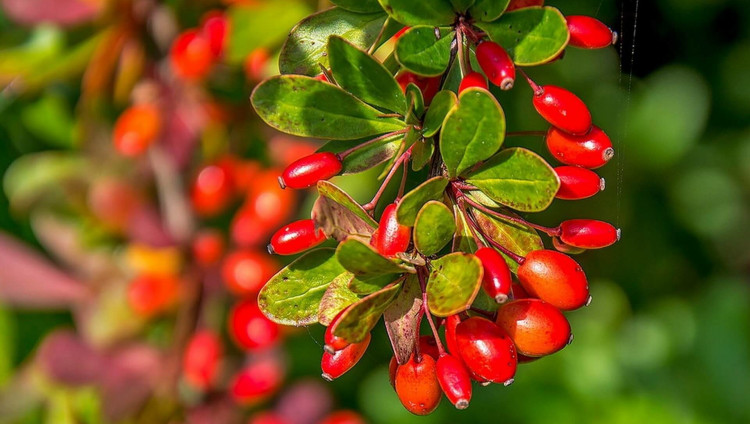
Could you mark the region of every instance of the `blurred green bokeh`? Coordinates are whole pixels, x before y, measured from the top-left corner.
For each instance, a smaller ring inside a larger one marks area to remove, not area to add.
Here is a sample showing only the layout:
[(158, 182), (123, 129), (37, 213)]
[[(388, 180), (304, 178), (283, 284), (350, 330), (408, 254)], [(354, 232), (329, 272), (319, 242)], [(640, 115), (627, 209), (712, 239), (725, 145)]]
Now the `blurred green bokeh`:
[[(546, 3), (557, 6), (566, 14), (593, 14), (621, 31), (621, 50), (587, 51), (569, 49), (563, 61), (528, 72), (537, 80), (567, 87), (589, 103), (595, 122), (613, 138), (617, 157), (600, 171), (607, 181), (607, 190), (592, 199), (556, 204), (537, 218), (551, 225), (566, 217), (606, 219), (622, 229), (623, 239), (613, 247), (577, 256), (590, 277), (593, 299), (592, 306), (569, 314), (576, 341), (556, 355), (520, 367), (514, 385), (477, 388), (470, 409), (457, 411), (444, 400), (437, 412), (426, 418), (414, 417), (402, 408), (388, 382), (389, 344), (382, 328), (375, 333), (368, 354), (353, 371), (330, 385), (342, 406), (361, 410), (373, 423), (393, 424), (410, 423), (745, 423), (750, 422), (750, 97), (750, 2), (743, 0), (642, 0), (635, 20), (635, 1), (551, 0)], [(0, 170), (4, 171), (15, 157), (46, 146), (69, 147), (74, 129), (68, 105), (76, 87), (60, 86), (11, 106), (0, 96)], [(0, 310), (0, 384), (34, 347), (41, 334), (69, 319), (65, 314), (34, 314)], [(322, 328), (318, 325), (289, 342), (293, 377), (318, 375)], [(501, 102), (525, 113), (508, 117), (508, 131), (545, 128), (528, 101), (528, 90), (519, 83), (519, 89), (497, 94)], [(7, 198), (0, 196), (0, 228), (33, 242), (27, 223), (9, 213)], [(366, 200), (373, 190), (373, 173), (337, 180), (359, 200)], [(529, 137), (508, 141), (544, 152), (542, 138)], [(38, 35), (54, 49), (55, 32)], [(39, 119), (53, 121), (54, 126), (38, 126)], [(0, 17), (0, 29), (10, 25)]]

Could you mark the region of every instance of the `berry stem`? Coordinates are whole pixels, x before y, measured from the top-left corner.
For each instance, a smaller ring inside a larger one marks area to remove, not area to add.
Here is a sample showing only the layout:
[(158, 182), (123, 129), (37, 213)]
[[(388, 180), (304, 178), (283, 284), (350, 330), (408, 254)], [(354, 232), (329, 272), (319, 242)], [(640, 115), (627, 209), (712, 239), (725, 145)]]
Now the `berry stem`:
[(544, 89), (532, 80), (523, 70), (519, 68), (518, 70), (524, 77), (534, 92), (535, 97), (536, 96), (540, 96), (544, 93)]
[(382, 135), (367, 141), (337, 154), (338, 158), (342, 160), (344, 159), (352, 153), (358, 150), (383, 140), (403, 134), (407, 133), (412, 127), (408, 127), (406, 128)]
[(382, 38), (386, 28), (390, 22), (391, 18), (388, 18), (383, 24), (376, 38), (370, 47), (368, 48), (367, 53), (368, 55), (372, 55), (375, 51)]
[[(511, 251), (501, 244), (489, 237), (484, 237), (492, 246), (496, 248), (519, 264), (522, 264), (525, 260), (525, 258)], [(472, 212), (466, 209), (466, 214), (467, 222), (478, 231), (483, 234), (481, 229), (477, 223), (474, 216)]]
[(422, 291), (423, 307), (424, 314), (427, 318), (429, 324), (438, 349), (439, 355), (441, 356), (445, 355), (445, 350), (441, 340), (439, 336), (437, 328), (434, 322), (431, 314), (429, 310), (426, 288), (426, 282), (424, 274), (426, 268), (420, 266), (417, 270), (419, 280)]
[(396, 170), (403, 162), (407, 161), (410, 157), (413, 146), (412, 146), (397, 159), (392, 166), (383, 182), (375, 195), (371, 201), (363, 206), (363, 209), (370, 211), (374, 210), (377, 204), (385, 189), (394, 175)]
[(474, 208), (500, 219), (511, 222), (530, 227), (545, 233), (550, 237), (559, 236), (560, 232), (560, 228), (551, 228), (532, 223), (523, 219), (503, 214), (493, 210), (473, 200), (461, 193), (462, 198), (464, 198), (466, 202)]
[(455, 40), (457, 44), (457, 50), (459, 65), (462, 77), (466, 76), (467, 74), (471, 72), (471, 67), (467, 60), (467, 56), (465, 47), (464, 42), (464, 34), (461, 26), (459, 25), (457, 28)]
[(403, 164), (403, 171), (399, 189), (396, 199), (397, 203), (403, 197), (405, 190), (406, 182), (408, 174), (408, 161), (404, 161)]

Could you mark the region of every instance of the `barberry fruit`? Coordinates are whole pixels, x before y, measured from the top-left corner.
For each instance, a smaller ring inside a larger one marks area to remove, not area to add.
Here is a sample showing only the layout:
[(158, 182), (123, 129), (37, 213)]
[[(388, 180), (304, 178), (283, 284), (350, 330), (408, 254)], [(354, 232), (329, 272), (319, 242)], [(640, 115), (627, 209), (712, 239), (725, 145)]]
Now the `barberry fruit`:
[(405, 252), (409, 245), (411, 237), (411, 228), (400, 224), (397, 220), (396, 210), (398, 205), (394, 203), (386, 207), (381, 217), (378, 228), (372, 236), (370, 244), (382, 255), (392, 257), (398, 253)]
[(462, 361), (452, 355), (444, 354), (437, 360), (436, 369), (439, 384), (449, 401), (458, 409), (464, 409), (468, 407), (472, 394), (471, 378)]
[(616, 43), (617, 39), (617, 34), (600, 21), (592, 17), (576, 15), (574, 16), (566, 16), (568, 30), (570, 34), (569, 45), (576, 47), (591, 49), (604, 48)]
[(571, 328), (569, 322), (559, 310), (548, 303), (538, 299), (523, 299), (510, 302), (502, 306), (498, 311), (497, 324), (506, 331), (515, 344), (518, 353), (530, 357), (538, 357), (548, 355), (557, 352), (566, 346), (571, 336)]
[(211, 387), (216, 378), (223, 352), (223, 348), (220, 340), (217, 334), (209, 330), (204, 329), (196, 332), (191, 338), (187, 345), (183, 359), (183, 374), (186, 381), (194, 387), (201, 390), (205, 390)]
[(180, 34), (175, 40), (172, 45), (170, 53), (170, 61), (172, 68), (176, 75), (187, 80), (201, 80), (207, 76), (211, 69), (213, 63), (214, 55), (211, 44), (201, 33), (194, 29), (190, 29)]
[(221, 58), (224, 52), (227, 41), (229, 30), (229, 22), (226, 16), (222, 13), (218, 11), (211, 11), (205, 15), (202, 21), (201, 32), (202, 35), (208, 42), (212, 56), (214, 60)]
[(620, 239), (620, 230), (608, 223), (603, 221), (587, 219), (574, 219), (565, 221), (560, 224), (560, 240), (567, 245), (579, 248), (588, 249), (596, 249), (606, 247), (611, 245)]
[(518, 267), (517, 274), (519, 281), (530, 295), (541, 299), (562, 310), (571, 310), (579, 308), (587, 304), (589, 297), (588, 283), (585, 275), (579, 264), (567, 255), (553, 250), (536, 250), (528, 253), (524, 260)]
[(565, 164), (579, 166), (592, 169), (599, 168), (608, 162), (614, 155), (614, 150), (610, 138), (598, 127), (592, 126), (591, 130), (584, 135), (578, 136), (572, 135), (553, 127), (550, 128), (546, 136), (546, 144), (549, 151), (557, 160)]
[(226, 257), (222, 265), (221, 272), (223, 281), (227, 288), (234, 294), (238, 296), (250, 296), (256, 294), (265, 283), (269, 279), (276, 273), (278, 266), (274, 259), (259, 251), (243, 249), (232, 252)]
[(253, 405), (263, 401), (275, 393), (281, 386), (284, 376), (284, 370), (278, 359), (271, 357), (265, 357), (250, 364), (238, 372), (233, 378), (229, 385), (229, 392), (233, 399), (237, 402), (244, 405)]
[(441, 391), (436, 372), (436, 363), (435, 359), (428, 355), (422, 355), (421, 360), (418, 362), (415, 354), (408, 362), (398, 367), (395, 379), (395, 389), (400, 401), (407, 410), (416, 415), (425, 415), (429, 414), (435, 410), (439, 404), (441, 399)]
[(193, 208), (197, 214), (203, 217), (208, 217), (215, 216), (225, 210), (233, 200), (235, 195), (235, 185), (231, 167), (227, 162), (220, 161), (207, 165), (201, 168), (192, 184), (190, 195), (191, 201)]
[(506, 13), (515, 10), (528, 7), (537, 6), (544, 6), (544, 0), (511, 0), (507, 7), (505, 11)]
[(324, 336), (324, 350), (330, 354), (334, 353), (345, 348), (351, 344), (350, 342), (341, 337), (339, 337), (333, 334), (333, 330), (336, 326), (343, 315), (346, 312), (347, 308), (344, 308), (335, 316), (326, 329)]
[(478, 379), (496, 383), (510, 384), (515, 374), (517, 365), (515, 348), (512, 341), (505, 332), (493, 322), (481, 317), (472, 317), (459, 324), (456, 328), (456, 340), (459, 353), (468, 370)]
[(274, 233), (268, 246), (268, 252), (283, 255), (290, 255), (302, 252), (323, 243), (327, 238), (321, 229), (316, 229), (315, 224), (312, 219), (306, 219), (293, 222), (283, 227)]
[(584, 135), (591, 129), (592, 125), (591, 115), (587, 107), (581, 99), (571, 92), (560, 87), (551, 85), (539, 86), (530, 81), (534, 90), (534, 93), (532, 101), (535, 108), (540, 115), (551, 124), (561, 130), (574, 135)]
[(204, 267), (208, 267), (217, 264), (221, 259), (225, 250), (225, 242), (223, 234), (217, 230), (207, 229), (199, 231), (195, 236), (191, 245), (193, 257), (198, 265)]
[(159, 111), (155, 106), (148, 104), (142, 104), (129, 107), (118, 118), (114, 126), (113, 137), (114, 146), (117, 151), (124, 156), (132, 157), (140, 155), (145, 152), (148, 148), (157, 138), (161, 130), (161, 119)]
[(462, 79), (459, 88), (459, 94), (465, 90), (472, 87), (482, 88), (486, 90), (488, 87), (487, 81), (482, 73), (476, 72), (470, 72)]
[(243, 349), (252, 351), (266, 348), (276, 344), (280, 336), (280, 330), (278, 324), (268, 319), (260, 310), (254, 299), (239, 301), (230, 311), (228, 319), (228, 328), (230, 335), (237, 345)]
[(149, 318), (169, 310), (178, 300), (180, 285), (179, 281), (175, 276), (170, 275), (142, 274), (135, 278), (130, 284), (128, 288), (127, 296), (130, 307), (137, 313), (145, 318)]
[(302, 158), (294, 162), (287, 167), (279, 178), (279, 183), (282, 188), (288, 187), (296, 189), (311, 187), (321, 180), (326, 180), (338, 174), (342, 168), (342, 164), (340, 159), (335, 153), (327, 152), (320, 152)]
[(490, 41), (484, 41), (479, 44), (476, 49), (476, 58), (482, 70), (487, 76), (490, 82), (504, 90), (508, 90), (512, 88), (514, 84), (516, 73), (513, 61), (505, 49), (497, 43)]
[(475, 256), (479, 258), (482, 264), (484, 272), (483, 274), (482, 285), (486, 293), (498, 303), (502, 303), (507, 300), (511, 289), (512, 282), (511, 271), (502, 255), (496, 249), (489, 247), (482, 247), (475, 252)]
[(605, 189), (605, 180), (594, 172), (588, 169), (575, 166), (561, 166), (554, 169), (560, 181), (560, 186), (556, 194), (556, 198), (568, 200), (578, 200), (590, 197)]
[(326, 381), (331, 381), (341, 376), (354, 367), (364, 354), (371, 340), (371, 336), (369, 332), (363, 341), (356, 343), (352, 343), (343, 349), (331, 354), (324, 351), (321, 362), (322, 376)]

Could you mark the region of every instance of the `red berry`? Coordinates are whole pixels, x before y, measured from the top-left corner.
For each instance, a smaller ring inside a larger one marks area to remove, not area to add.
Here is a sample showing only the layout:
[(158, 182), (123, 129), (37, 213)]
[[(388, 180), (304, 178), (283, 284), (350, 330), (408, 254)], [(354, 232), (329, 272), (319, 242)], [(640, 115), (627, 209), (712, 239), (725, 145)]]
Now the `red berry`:
[(223, 55), (225, 48), (228, 32), (229, 21), (223, 13), (216, 11), (211, 11), (204, 16), (201, 31), (203, 36), (208, 42), (212, 56), (214, 60), (219, 58)]
[(620, 230), (608, 223), (603, 221), (586, 219), (574, 219), (565, 221), (560, 224), (560, 240), (567, 245), (585, 249), (594, 249), (606, 247), (615, 243), (620, 237)]
[(570, 34), (569, 45), (582, 48), (593, 49), (608, 47), (616, 42), (618, 36), (613, 31), (600, 21), (590, 16), (566, 16), (567, 26)]
[(232, 241), (236, 244), (243, 247), (252, 247), (260, 245), (267, 240), (267, 234), (269, 231), (269, 226), (267, 225), (258, 218), (253, 209), (245, 203), (235, 214), (230, 225), (230, 232)]
[(211, 68), (214, 59), (211, 43), (204, 36), (194, 29), (190, 29), (180, 34), (173, 43), (170, 53), (170, 60), (172, 68), (176, 75), (187, 80), (201, 80), (207, 76)]
[(472, 87), (476, 87), (485, 89), (488, 89), (488, 85), (484, 75), (478, 72), (472, 72), (463, 77), (459, 87), (459, 94), (465, 90)]
[(265, 317), (254, 300), (244, 300), (234, 305), (229, 314), (228, 321), (229, 332), (232, 338), (238, 346), (246, 350), (258, 350), (266, 348), (276, 344), (279, 339), (280, 333), (279, 325)]
[(216, 377), (223, 352), (221, 341), (216, 333), (209, 330), (199, 330), (191, 338), (185, 350), (185, 354), (183, 358), (183, 372), (187, 382), (198, 389), (205, 390), (211, 387)]
[(339, 410), (331, 413), (318, 424), (366, 424), (365, 420), (357, 413), (353, 411), (349, 410)]
[(586, 305), (589, 300), (589, 291), (586, 276), (579, 264), (567, 255), (551, 250), (536, 250), (527, 254), (526, 258), (517, 270), (517, 275), (520, 282), (529, 294), (545, 301), (562, 310), (573, 310)]
[(125, 110), (118, 118), (115, 124), (113, 134), (113, 140), (115, 149), (122, 155), (131, 157), (140, 155), (146, 151), (159, 135), (161, 128), (161, 119), (159, 111), (155, 106), (146, 104), (132, 106)]
[(279, 414), (275, 412), (271, 411), (263, 411), (251, 416), (247, 424), (291, 424)]
[(421, 335), (419, 339), (419, 347), (421, 355), (428, 355), (437, 360), (440, 356), (436, 341), (433, 335)]
[(337, 325), (344, 313), (348, 308), (344, 308), (335, 316), (326, 329), (324, 336), (324, 350), (329, 353), (332, 354), (345, 348), (351, 344), (350, 342), (341, 337), (333, 335), (333, 331)]
[(224, 236), (218, 230), (206, 229), (197, 233), (192, 242), (192, 251), (193, 257), (198, 264), (203, 267), (207, 267), (217, 264), (221, 259), (224, 253), (225, 245)]
[(244, 62), (243, 67), (247, 79), (251, 81), (259, 81), (263, 79), (265, 69), (271, 57), (269, 52), (266, 48), (260, 47), (249, 53)]
[(559, 239), (559, 237), (552, 237), (552, 241), (553, 247), (558, 251), (570, 255), (578, 254), (582, 253), (586, 251), (586, 249), (581, 248), (569, 245), (566, 244)]
[(293, 191), (283, 189), (279, 186), (278, 181), (279, 170), (275, 169), (270, 169), (257, 176), (248, 193), (248, 196), (243, 207), (249, 208), (255, 216), (263, 225), (272, 229), (282, 225), (286, 220), (290, 212), (294, 210), (296, 195)]
[(546, 136), (546, 145), (551, 154), (559, 161), (568, 165), (574, 165), (594, 169), (602, 166), (608, 162), (614, 155), (614, 151), (610, 138), (598, 127), (592, 126), (591, 130), (584, 135), (578, 136), (572, 135), (553, 127), (550, 128)]
[(590, 197), (605, 189), (605, 180), (591, 170), (574, 166), (561, 166), (554, 169), (560, 180), (560, 186), (558, 191), (555, 196), (560, 199), (571, 200), (577, 200)]
[(482, 284), (484, 289), (489, 296), (499, 303), (505, 302), (508, 298), (512, 283), (511, 271), (502, 255), (494, 249), (490, 247), (482, 247), (475, 252), (475, 256), (479, 258), (482, 264), (484, 270)]
[(513, 61), (503, 47), (496, 43), (491, 41), (484, 41), (479, 44), (476, 49), (476, 58), (481, 68), (488, 78), (490, 82), (504, 90), (508, 90), (512, 88), (514, 84), (516, 73)]
[(268, 247), (269, 252), (284, 255), (291, 255), (299, 253), (321, 244), (326, 240), (326, 236), (321, 229), (315, 229), (315, 225), (312, 219), (306, 219), (293, 222), (283, 227), (275, 232)]
[(528, 7), (539, 6), (544, 6), (544, 0), (511, 0), (505, 11), (506, 13), (514, 10)]
[(229, 391), (232, 397), (239, 403), (246, 405), (256, 404), (266, 399), (276, 392), (281, 386), (284, 375), (284, 371), (282, 366), (277, 359), (270, 357), (265, 357), (252, 363), (244, 368), (236, 374), (230, 383), (229, 387)]
[(439, 90), (441, 77), (422, 77), (410, 72), (401, 72), (395, 77), (400, 86), (402, 91), (406, 92), (406, 89), (409, 83), (413, 83), (420, 89), (423, 94), (425, 104), (429, 104), (433, 97)]
[(238, 296), (251, 296), (257, 293), (266, 282), (275, 274), (279, 267), (277, 263), (270, 257), (267, 254), (251, 250), (238, 250), (229, 254), (223, 262), (221, 272), (224, 283), (231, 292)]
[(507, 332), (515, 344), (517, 351), (522, 354), (531, 357), (539, 357), (554, 353), (565, 347), (571, 338), (571, 328), (569, 322), (559, 310), (550, 304), (538, 299), (524, 299), (513, 301), (501, 307), (498, 312), (497, 324)]
[(179, 294), (180, 285), (179, 281), (175, 276), (169, 275), (160, 275), (144, 274), (135, 278), (129, 285), (127, 294), (129, 305), (135, 312), (144, 317), (148, 318), (157, 315), (170, 309), (177, 301)]
[(454, 355), (460, 359), (459, 351), (456, 340), (456, 335), (455, 331), (458, 324), (460, 324), (461, 320), (458, 314), (448, 316), (445, 320), (445, 334), (446, 344), (450, 353)]
[(591, 115), (587, 107), (581, 99), (569, 91), (559, 87), (550, 85), (543, 86), (532, 86), (536, 89), (533, 98), (533, 104), (538, 113), (551, 124), (561, 130), (574, 135), (584, 135), (591, 129), (592, 125)]
[(512, 289), (511, 291), (513, 300), (531, 298), (531, 297), (526, 291), (520, 283), (515, 283), (515, 281), (512, 285)]
[(287, 167), (279, 179), (282, 188), (288, 187), (296, 189), (311, 187), (321, 180), (326, 180), (338, 174), (342, 168), (342, 163), (336, 154), (329, 152), (320, 152), (300, 159), (294, 162)]
[(230, 204), (234, 198), (235, 192), (235, 185), (233, 177), (233, 171), (229, 163), (222, 161), (207, 165), (200, 169), (192, 185), (190, 195), (193, 208), (197, 214), (203, 217), (208, 217), (215, 216), (224, 211)]
[(395, 389), (395, 379), (397, 370), (399, 365), (395, 356), (392, 356), (392, 357), (389, 363), (389, 381), (392, 387)]
[(365, 339), (361, 342), (357, 343), (353, 343), (343, 349), (331, 354), (324, 351), (321, 362), (322, 376), (326, 381), (331, 381), (341, 376), (355, 366), (364, 354), (371, 340), (371, 335), (368, 333)]
[(472, 317), (460, 323), (456, 328), (456, 339), (461, 358), (471, 373), (483, 380), (496, 383), (510, 384), (515, 374), (517, 365), (515, 348), (512, 341), (505, 332), (493, 322), (481, 317)]
[(409, 245), (411, 236), (411, 229), (398, 223), (396, 214), (397, 206), (394, 202), (386, 207), (381, 217), (378, 228), (372, 236), (371, 244), (381, 255), (392, 257), (398, 253), (405, 252)]
[(440, 403), (441, 397), (441, 391), (436, 372), (436, 361), (430, 355), (422, 355), (420, 362), (417, 362), (414, 355), (408, 362), (398, 367), (395, 380), (395, 389), (400, 401), (407, 410), (412, 413), (418, 415), (427, 415), (434, 411)]
[(319, 80), (325, 82), (330, 82), (325, 74), (326, 73), (320, 73), (314, 77), (314, 79)]
[(445, 354), (438, 359), (436, 367), (437, 376), (439, 384), (449, 401), (458, 409), (464, 409), (468, 407), (472, 394), (471, 378), (462, 361), (449, 354)]

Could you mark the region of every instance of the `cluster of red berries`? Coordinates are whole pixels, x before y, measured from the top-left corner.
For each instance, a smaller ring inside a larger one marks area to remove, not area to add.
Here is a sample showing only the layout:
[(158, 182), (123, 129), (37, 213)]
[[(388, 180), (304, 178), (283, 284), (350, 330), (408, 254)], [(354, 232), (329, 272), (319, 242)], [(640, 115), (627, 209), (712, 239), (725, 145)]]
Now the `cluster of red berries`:
[(175, 74), (179, 77), (189, 81), (201, 81), (209, 74), (213, 65), (222, 58), (225, 50), (229, 28), (229, 23), (225, 15), (220, 12), (214, 11), (204, 15), (200, 28), (185, 29), (174, 41), (170, 51), (170, 63)]
[[(467, 408), (472, 397), (472, 381), (482, 384), (497, 383), (507, 385), (513, 382), (517, 366), (563, 349), (572, 339), (571, 327), (564, 313), (587, 305), (591, 300), (587, 279), (580, 265), (567, 254), (609, 246), (619, 239), (620, 231), (606, 222), (588, 219), (567, 220), (553, 228), (541, 226), (483, 203), (472, 196), (476, 188), (460, 178), (452, 178), (443, 194), (445, 201), (461, 214), (477, 247), (473, 254), (481, 264), (481, 287), (498, 306), (492, 310), (468, 309), (442, 317), (435, 326), (428, 306), (424, 280), (434, 257), (422, 256), (423, 262), (413, 262), (425, 297), (418, 321), (424, 316), (430, 323), (433, 335), (416, 337), (411, 358), (401, 364), (394, 355), (390, 367), (391, 382), (406, 410), (423, 416), (435, 410), (444, 394), (457, 409)], [(552, 156), (564, 165), (554, 169), (559, 183), (556, 198), (571, 200), (589, 198), (604, 188), (604, 180), (591, 170), (603, 166), (613, 157), (614, 151), (609, 137), (592, 123), (591, 114), (582, 100), (568, 90), (552, 85), (538, 85), (514, 64), (513, 58), (503, 47), (461, 21), (459, 30), (475, 45), (475, 55), (482, 72), (472, 71), (466, 59), (464, 76), (457, 90), (459, 94), (468, 89), (489, 90), (488, 82), (506, 91), (513, 88), (518, 70), (533, 89), (532, 102), (536, 110), (551, 126), (546, 135), (546, 144)], [(325, 380), (336, 379), (354, 366), (364, 354), (371, 340), (370, 334), (355, 342), (337, 335), (338, 324), (350, 309), (342, 308), (326, 328), (321, 366)], [(386, 206), (369, 240), (370, 246), (381, 256), (397, 261), (420, 253), (412, 248), (412, 228), (399, 221), (397, 212), (404, 188), (395, 201)], [(346, 154), (314, 153), (298, 160), (286, 168), (279, 179), (281, 187), (303, 189), (339, 174)], [(533, 250), (521, 256), (493, 238), (479, 222), (480, 212), (495, 219), (548, 234), (556, 250)], [(292, 223), (278, 230), (271, 239), (268, 251), (286, 255), (299, 253), (324, 243), (326, 235), (313, 218)], [(608, 47), (616, 41), (616, 35), (598, 20), (584, 16), (568, 16), (569, 45), (587, 49)], [(441, 88), (443, 77), (424, 77), (402, 70), (394, 76), (404, 92), (410, 83), (420, 89), (427, 105)], [(410, 161), (411, 148), (391, 163), (390, 171), (376, 197), (362, 209), (371, 213), (380, 195), (397, 167)], [(513, 1), (509, 10), (538, 5), (538, 1)], [(408, 27), (393, 36), (399, 38)], [(441, 339), (439, 327), (445, 328)], [(510, 262), (516, 262), (512, 272)]]

